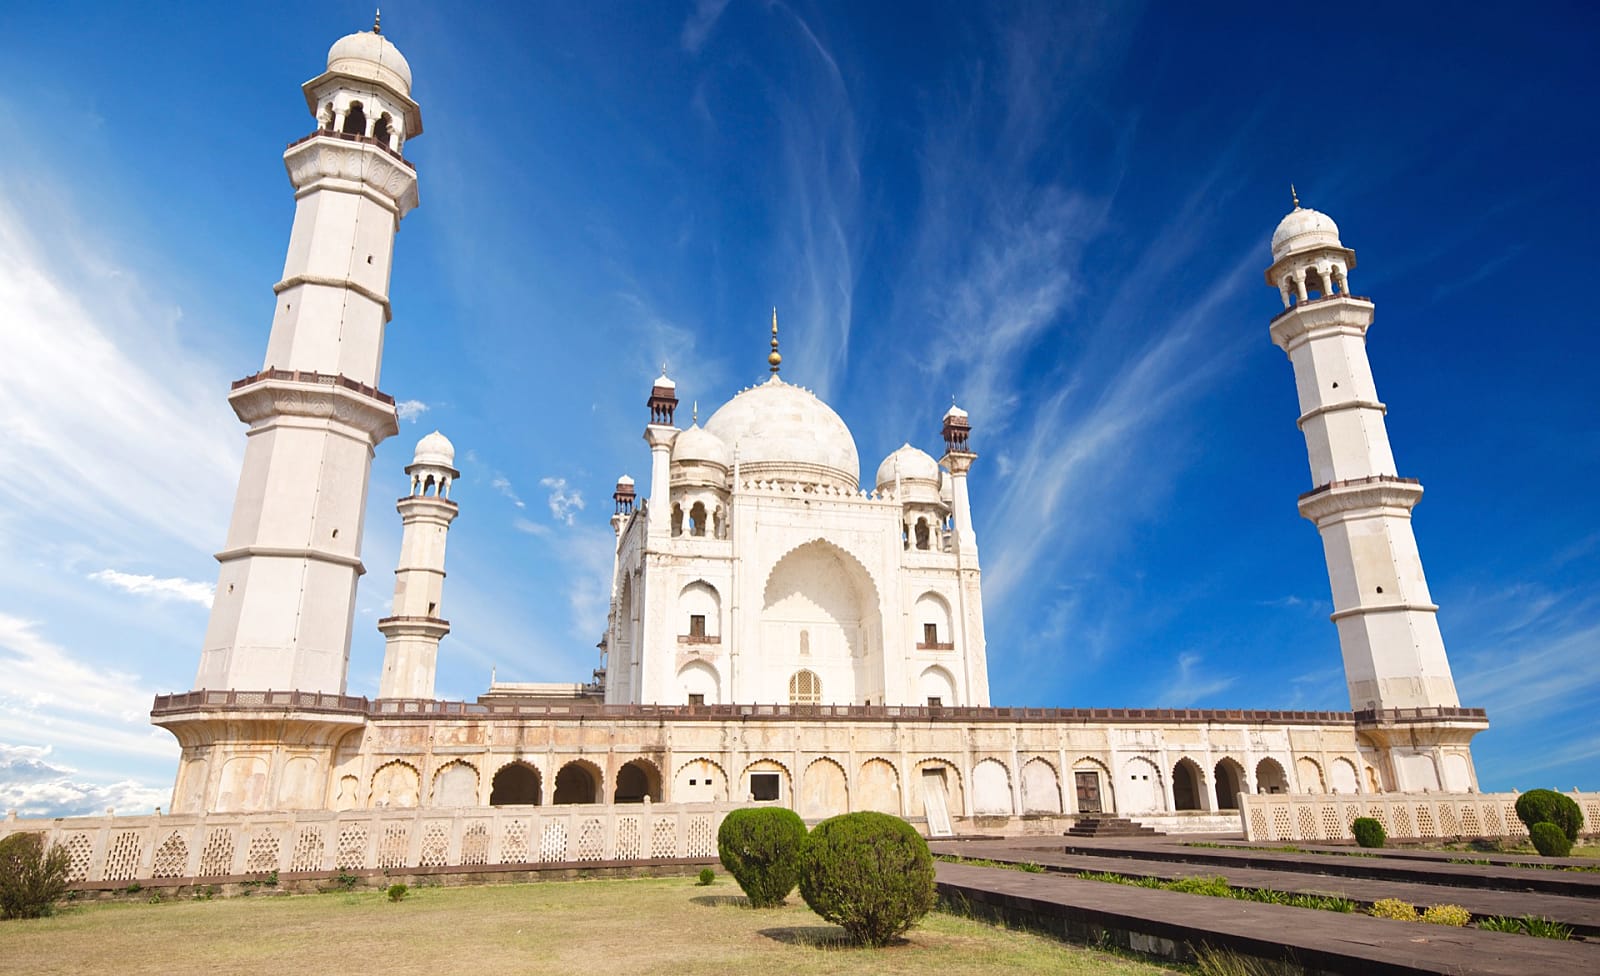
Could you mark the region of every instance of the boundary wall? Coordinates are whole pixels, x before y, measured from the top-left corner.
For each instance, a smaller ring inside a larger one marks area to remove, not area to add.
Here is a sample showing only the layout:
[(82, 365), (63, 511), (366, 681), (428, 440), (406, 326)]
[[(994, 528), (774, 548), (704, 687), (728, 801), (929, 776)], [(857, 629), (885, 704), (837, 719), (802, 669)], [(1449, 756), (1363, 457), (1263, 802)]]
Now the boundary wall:
[[(1350, 840), (1353, 820), (1364, 816), (1379, 820), (1389, 838), (1397, 840), (1443, 840), (1459, 838), (1523, 838), (1528, 833), (1514, 811), (1519, 792), (1504, 793), (1279, 794), (1240, 794), (1240, 821), (1246, 841), (1329, 841)], [(1580, 805), (1588, 832), (1600, 830), (1600, 792), (1562, 791)]]
[(717, 857), (716, 835), (724, 816), (739, 804), (643, 804), (631, 805), (502, 806), (489, 808), (296, 811), (268, 813), (0, 820), (0, 837), (19, 832), (44, 832), (48, 843), (65, 847), (71, 858), (69, 879), (76, 883), (177, 878), (204, 880), (272, 873), (392, 870), (425, 867), (506, 865)]

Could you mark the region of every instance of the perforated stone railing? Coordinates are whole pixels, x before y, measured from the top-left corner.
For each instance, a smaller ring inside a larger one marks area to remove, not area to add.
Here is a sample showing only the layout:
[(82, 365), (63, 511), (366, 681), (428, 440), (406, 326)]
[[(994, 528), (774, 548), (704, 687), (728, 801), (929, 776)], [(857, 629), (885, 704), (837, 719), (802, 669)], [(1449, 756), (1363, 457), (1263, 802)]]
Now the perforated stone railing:
[(289, 812), (187, 816), (98, 817), (0, 821), (0, 838), (21, 831), (44, 832), (49, 843), (62, 845), (69, 853), (73, 883), (126, 882), (176, 878), (210, 880), (262, 874), (396, 869), (715, 857), (715, 835), (730, 804), (642, 804), (623, 806), (496, 807), (435, 810), (401, 809), (334, 812)]
[[(1350, 824), (1358, 817), (1370, 817), (1379, 821), (1390, 839), (1417, 840), (1464, 838), (1511, 838), (1527, 836), (1527, 831), (1514, 812), (1518, 793), (1392, 793), (1388, 794), (1244, 794), (1239, 812), (1245, 837), (1250, 841), (1335, 841), (1352, 839)], [(1572, 791), (1566, 794), (1578, 803), (1591, 830), (1600, 824), (1600, 793)]]

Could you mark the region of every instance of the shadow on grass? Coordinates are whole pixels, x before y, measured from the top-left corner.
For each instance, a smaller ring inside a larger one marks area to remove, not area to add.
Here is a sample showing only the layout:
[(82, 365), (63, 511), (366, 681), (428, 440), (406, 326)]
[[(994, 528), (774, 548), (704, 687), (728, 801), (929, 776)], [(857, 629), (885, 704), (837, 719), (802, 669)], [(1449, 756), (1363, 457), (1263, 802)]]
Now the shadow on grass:
[(730, 906), (749, 907), (748, 898), (742, 895), (703, 895), (690, 898), (691, 903), (709, 907), (725, 907)]
[(759, 935), (784, 944), (831, 949), (856, 948), (860, 945), (849, 937), (841, 927), (833, 925), (821, 925), (817, 926), (794, 926), (762, 929), (757, 931)]

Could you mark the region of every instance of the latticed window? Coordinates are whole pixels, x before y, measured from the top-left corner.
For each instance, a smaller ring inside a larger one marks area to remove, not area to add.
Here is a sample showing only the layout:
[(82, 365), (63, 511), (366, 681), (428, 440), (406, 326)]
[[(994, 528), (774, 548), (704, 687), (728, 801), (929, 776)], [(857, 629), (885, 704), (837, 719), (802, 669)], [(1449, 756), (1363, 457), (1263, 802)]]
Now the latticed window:
[(789, 698), (791, 704), (819, 704), (821, 699), (821, 682), (817, 675), (808, 670), (802, 670), (795, 673), (791, 678), (789, 684)]

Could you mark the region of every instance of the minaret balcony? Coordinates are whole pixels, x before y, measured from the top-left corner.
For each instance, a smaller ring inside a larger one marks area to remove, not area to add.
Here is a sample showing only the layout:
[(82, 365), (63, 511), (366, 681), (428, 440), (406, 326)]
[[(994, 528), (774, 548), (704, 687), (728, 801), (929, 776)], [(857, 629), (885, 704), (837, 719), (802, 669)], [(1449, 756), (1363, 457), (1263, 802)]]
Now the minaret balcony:
[(1399, 508), (1409, 512), (1424, 493), (1418, 479), (1380, 474), (1359, 478), (1334, 481), (1299, 495), (1298, 508), (1302, 516), (1319, 524), (1325, 519), (1351, 511), (1381, 508)]
[(1368, 304), (1372, 304), (1372, 298), (1365, 296), (1338, 294), (1334, 294), (1306, 299), (1284, 309), (1270, 320), (1270, 324), (1274, 324), (1292, 313), (1323, 303), (1345, 300), (1351, 300)]
[(320, 129), (287, 144), (286, 152), (313, 139), (320, 138), (336, 139), (346, 142), (377, 147), (395, 160), (416, 172), (417, 166), (415, 162), (405, 157), (387, 142), (372, 136)]
[(283, 157), (290, 183), (302, 194), (312, 187), (363, 193), (402, 219), (419, 204), (418, 179), (415, 165), (382, 141), (365, 136), (319, 130), (289, 145)]
[(392, 396), (343, 375), (269, 368), (231, 383), (229, 401), (241, 421), (252, 425), (281, 416), (299, 416), (337, 422), (367, 434), (374, 445), (398, 433), (398, 421)]

